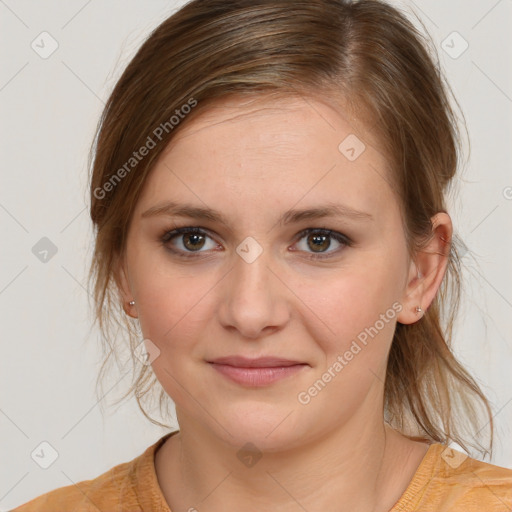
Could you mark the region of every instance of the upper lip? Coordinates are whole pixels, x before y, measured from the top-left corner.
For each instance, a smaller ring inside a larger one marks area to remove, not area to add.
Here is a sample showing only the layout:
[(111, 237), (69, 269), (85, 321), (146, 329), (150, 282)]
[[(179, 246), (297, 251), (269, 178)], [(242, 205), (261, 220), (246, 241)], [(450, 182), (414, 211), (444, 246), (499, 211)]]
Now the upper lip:
[(266, 367), (279, 367), (290, 366), (300, 364), (307, 364), (299, 361), (286, 359), (275, 357), (263, 357), (251, 359), (240, 356), (228, 356), (208, 361), (209, 363), (222, 364), (237, 367), (255, 368)]

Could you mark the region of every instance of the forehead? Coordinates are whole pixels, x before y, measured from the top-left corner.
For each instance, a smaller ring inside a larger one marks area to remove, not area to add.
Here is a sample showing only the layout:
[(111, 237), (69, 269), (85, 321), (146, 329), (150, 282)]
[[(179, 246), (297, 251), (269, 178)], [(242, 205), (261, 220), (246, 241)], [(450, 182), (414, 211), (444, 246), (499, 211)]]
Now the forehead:
[(241, 202), (245, 204), (245, 211), (265, 208), (285, 210), (296, 205), (301, 207), (340, 203), (349, 207), (379, 214), (379, 209), (395, 200), (387, 160), (380, 150), (378, 137), (368, 129), (368, 125), (350, 109), (332, 106), (317, 99), (300, 97), (272, 98), (229, 98), (211, 104), (181, 128), (160, 157), (150, 175), (141, 199), (144, 204), (166, 200), (178, 201), (185, 198), (219, 209), (227, 208), (230, 202), (240, 214)]
[[(338, 97), (336, 101), (327, 102), (320, 97), (297, 95), (285, 95), (281, 93), (272, 93), (252, 96), (233, 95), (207, 102), (203, 107), (200, 103), (189, 117), (193, 120), (189, 122), (185, 121), (167, 147), (166, 152), (185, 139), (192, 137), (209, 137), (212, 132), (218, 135), (237, 130), (242, 126), (245, 131), (252, 128), (252, 136), (262, 143), (267, 142), (271, 145), (285, 139), (292, 140), (305, 132), (315, 132), (317, 137), (310, 139), (312, 143), (321, 136), (335, 141), (341, 137), (351, 134), (357, 135), (369, 148), (381, 153), (378, 133), (373, 129), (375, 125), (366, 109), (361, 105), (355, 105)], [(274, 128), (274, 123), (279, 123), (279, 128)], [(210, 133), (205, 135), (203, 131), (208, 129)], [(239, 133), (237, 137), (239, 140), (243, 133)]]

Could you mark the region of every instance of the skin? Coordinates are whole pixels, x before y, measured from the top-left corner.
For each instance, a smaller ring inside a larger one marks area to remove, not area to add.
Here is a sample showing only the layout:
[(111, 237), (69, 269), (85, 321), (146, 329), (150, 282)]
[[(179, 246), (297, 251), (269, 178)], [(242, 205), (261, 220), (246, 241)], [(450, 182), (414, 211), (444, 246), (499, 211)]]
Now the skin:
[[(239, 510), (321, 510), (386, 511), (400, 498), (428, 448), (428, 444), (408, 439), (385, 424), (383, 418), (383, 391), (387, 359), (396, 323), (410, 324), (420, 319), (416, 306), (427, 309), (441, 284), (448, 262), (445, 241), (452, 238), (450, 215), (440, 212), (432, 218), (435, 235), (426, 250), (409, 259), (399, 206), (391, 184), (389, 170), (375, 133), (369, 133), (364, 123), (339, 106), (335, 108), (318, 99), (294, 97), (274, 99), (225, 99), (187, 123), (162, 154), (148, 178), (131, 220), (126, 251), (119, 265), (120, 290), (127, 314), (139, 319), (142, 332), (161, 352), (151, 364), (159, 382), (175, 403), (180, 433), (171, 437), (155, 455), (156, 472), (164, 496), (173, 512), (191, 509), (214, 511)], [(251, 388), (234, 383), (213, 369), (207, 360), (230, 355), (253, 357), (272, 355), (308, 363), (300, 372), (265, 387)], [(365, 328), (372, 326), (396, 301), (403, 307), (308, 404), (299, 403), (296, 396), (317, 381)], [(277, 223), (278, 216), (290, 208), (324, 207), (329, 201), (371, 214), (372, 220), (337, 218), (312, 219), (285, 226)], [(226, 223), (161, 215), (142, 218), (142, 213), (169, 200), (218, 210), (226, 217)], [(354, 245), (344, 246), (331, 237), (315, 252), (314, 233), (297, 238), (298, 233), (305, 228), (326, 228), (350, 237)], [(367, 147), (355, 161), (349, 161), (337, 148), (348, 134), (356, 134)], [(199, 226), (208, 232), (203, 244), (182, 234), (163, 244), (160, 236), (176, 227)], [(263, 252), (250, 264), (235, 251), (247, 236), (256, 240)], [(251, 468), (242, 464), (236, 454), (248, 441), (255, 445), (263, 457)], [(165, 247), (190, 254), (196, 246), (199, 258), (179, 258)], [(319, 252), (330, 257), (317, 261), (307, 258)]]

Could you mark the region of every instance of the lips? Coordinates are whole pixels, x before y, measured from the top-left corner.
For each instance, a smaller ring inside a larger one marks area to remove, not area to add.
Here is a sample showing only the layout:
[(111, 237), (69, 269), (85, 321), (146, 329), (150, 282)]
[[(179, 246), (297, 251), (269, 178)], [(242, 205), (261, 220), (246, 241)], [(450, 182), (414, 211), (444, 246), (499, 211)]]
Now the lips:
[(230, 356), (228, 357), (218, 358), (208, 362), (216, 364), (225, 365), (241, 368), (260, 368), (283, 367), (305, 364), (307, 364), (299, 361), (280, 358), (271, 356), (252, 359), (239, 356)]
[(212, 361), (208, 361), (212, 368), (229, 380), (245, 387), (251, 388), (267, 386), (297, 374), (309, 366), (307, 363), (271, 356), (252, 359), (239, 356), (228, 356), (230, 357), (218, 358)]

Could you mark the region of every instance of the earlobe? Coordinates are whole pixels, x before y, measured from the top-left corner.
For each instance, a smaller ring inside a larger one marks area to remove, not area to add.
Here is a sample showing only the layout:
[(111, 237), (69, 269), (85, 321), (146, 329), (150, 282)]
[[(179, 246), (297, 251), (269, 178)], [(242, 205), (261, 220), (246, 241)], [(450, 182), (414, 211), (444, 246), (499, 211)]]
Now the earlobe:
[(441, 211), (431, 218), (432, 234), (426, 246), (419, 252), (411, 263), (409, 271), (409, 279), (402, 300), (403, 308), (396, 320), (403, 324), (411, 324), (421, 319), (435, 297), (444, 277), (449, 261), (451, 240), (453, 231), (451, 220), (448, 214)]
[(420, 269), (417, 261), (411, 261), (408, 284), (401, 303), (403, 307), (397, 318), (397, 322), (404, 324), (411, 324), (421, 319), (424, 313), (427, 308), (424, 304), (424, 280), (425, 276)]
[(135, 301), (131, 300), (133, 301), (131, 301), (127, 303), (123, 301), (123, 308), (126, 314), (131, 317), (134, 318), (138, 318), (138, 316), (135, 307)]
[(120, 297), (122, 304), (123, 309), (127, 315), (133, 318), (138, 318), (136, 311), (135, 305), (135, 301), (133, 299), (133, 295), (130, 289), (129, 282), (126, 272), (125, 267), (124, 261), (118, 261), (114, 275), (114, 279), (118, 288)]

